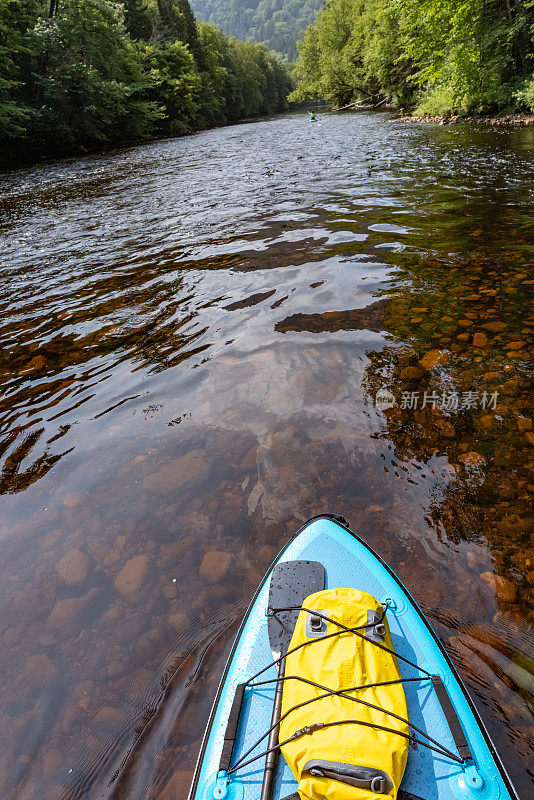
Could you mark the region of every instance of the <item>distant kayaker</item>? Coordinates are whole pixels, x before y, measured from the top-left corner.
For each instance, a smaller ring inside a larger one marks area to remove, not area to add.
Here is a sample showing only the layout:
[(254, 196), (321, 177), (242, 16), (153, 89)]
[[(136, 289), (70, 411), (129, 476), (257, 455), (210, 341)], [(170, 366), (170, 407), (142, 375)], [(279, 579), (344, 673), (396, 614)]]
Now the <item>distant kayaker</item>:
[(315, 121), (316, 119), (316, 117), (314, 111), (310, 111), (308, 112), (310, 116), (309, 117), (310, 121)]

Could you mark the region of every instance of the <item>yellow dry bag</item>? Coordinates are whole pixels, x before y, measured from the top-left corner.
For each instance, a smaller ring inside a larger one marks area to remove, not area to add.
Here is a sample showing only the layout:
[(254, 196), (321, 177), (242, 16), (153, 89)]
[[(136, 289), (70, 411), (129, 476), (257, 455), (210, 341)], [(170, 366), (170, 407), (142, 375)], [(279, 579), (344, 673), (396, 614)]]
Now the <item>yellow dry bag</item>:
[[(302, 800), (380, 800), (380, 796), (396, 798), (407, 760), (408, 739), (407, 706), (402, 682), (378, 685), (400, 679), (397, 657), (377, 645), (393, 650), (391, 635), (381, 604), (369, 594), (352, 589), (339, 588), (315, 593), (306, 599), (299, 614), (289, 651), (305, 642), (311, 642), (286, 657), (279, 742), (296, 737), (280, 748), (298, 783), (298, 792)], [(336, 622), (347, 628), (360, 627), (358, 634), (342, 630)], [(328, 690), (342, 692), (349, 697), (327, 694)]]

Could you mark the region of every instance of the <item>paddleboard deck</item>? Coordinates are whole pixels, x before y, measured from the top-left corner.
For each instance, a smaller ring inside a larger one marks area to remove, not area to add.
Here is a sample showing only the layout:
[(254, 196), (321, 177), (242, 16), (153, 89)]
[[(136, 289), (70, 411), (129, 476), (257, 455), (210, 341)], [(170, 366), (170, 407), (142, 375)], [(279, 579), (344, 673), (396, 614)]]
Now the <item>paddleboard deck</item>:
[[(225, 668), (203, 740), (188, 800), (259, 800), (265, 763), (265, 756), (225, 778), (219, 773), (229, 715), (238, 716), (230, 764), (235, 764), (269, 729), (276, 685), (248, 686), (242, 694), (242, 703), (234, 702), (237, 688), (273, 661), (268, 634), (269, 583), (273, 567), (283, 562), (305, 560), (320, 562), (324, 567), (326, 588), (345, 587), (363, 590), (389, 606), (387, 616), (396, 653), (437, 677), (437, 682), (426, 680), (404, 683), (410, 721), (454, 754), (458, 752), (458, 745), (464, 741), (472, 758), (460, 764), (421, 745), (410, 746), (399, 800), (477, 800), (517, 800), (517, 795), (495, 748), (462, 682), (441, 643), (412, 597), (394, 573), (371, 548), (347, 527), (343, 520), (326, 515), (308, 521), (278, 555), (259, 587), (244, 617)], [(297, 792), (297, 782), (281, 756), (271, 800), (282, 800)], [(402, 678), (416, 677), (422, 673), (404, 661), (398, 660)], [(246, 761), (264, 751), (267, 738), (252, 750)], [(277, 677), (273, 665), (262, 677)]]

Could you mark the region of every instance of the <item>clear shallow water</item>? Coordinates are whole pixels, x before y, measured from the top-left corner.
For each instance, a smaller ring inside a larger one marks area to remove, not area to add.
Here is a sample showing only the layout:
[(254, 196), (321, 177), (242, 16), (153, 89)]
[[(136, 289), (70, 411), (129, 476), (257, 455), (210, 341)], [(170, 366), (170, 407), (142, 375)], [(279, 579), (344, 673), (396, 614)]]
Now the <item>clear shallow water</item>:
[[(322, 117), (312, 126), (300, 114), (13, 172), (0, 178), (0, 291), (1, 609), (0, 681), (2, 738), (0, 785), (6, 798), (184, 798), (211, 703), (237, 622), (276, 551), (307, 517), (327, 510), (342, 514), (406, 581), (456, 662), (523, 798), (531, 795), (533, 669), (534, 529), (531, 516), (534, 468), (528, 357), (532, 352), (532, 324), (527, 315), (532, 276), (533, 130), (413, 125), (363, 113)], [(374, 406), (378, 389), (392, 391), (397, 404), (384, 412)], [(443, 410), (436, 400), (457, 393), (460, 407)]]

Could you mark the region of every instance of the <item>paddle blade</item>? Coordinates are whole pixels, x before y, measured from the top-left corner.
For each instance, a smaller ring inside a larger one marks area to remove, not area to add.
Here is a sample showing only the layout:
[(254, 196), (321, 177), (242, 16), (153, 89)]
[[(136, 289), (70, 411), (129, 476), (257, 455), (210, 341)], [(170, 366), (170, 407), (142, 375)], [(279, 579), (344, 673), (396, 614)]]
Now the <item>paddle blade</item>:
[[(308, 596), (325, 588), (325, 568), (320, 562), (301, 560), (278, 563), (273, 569), (270, 582), (269, 593), (269, 609), (274, 610), (281, 608), (295, 607), (299, 609)], [(271, 650), (275, 660), (287, 651), (296, 624), (299, 610), (277, 612), (275, 615), (270, 614), (268, 620), (268, 632)]]

